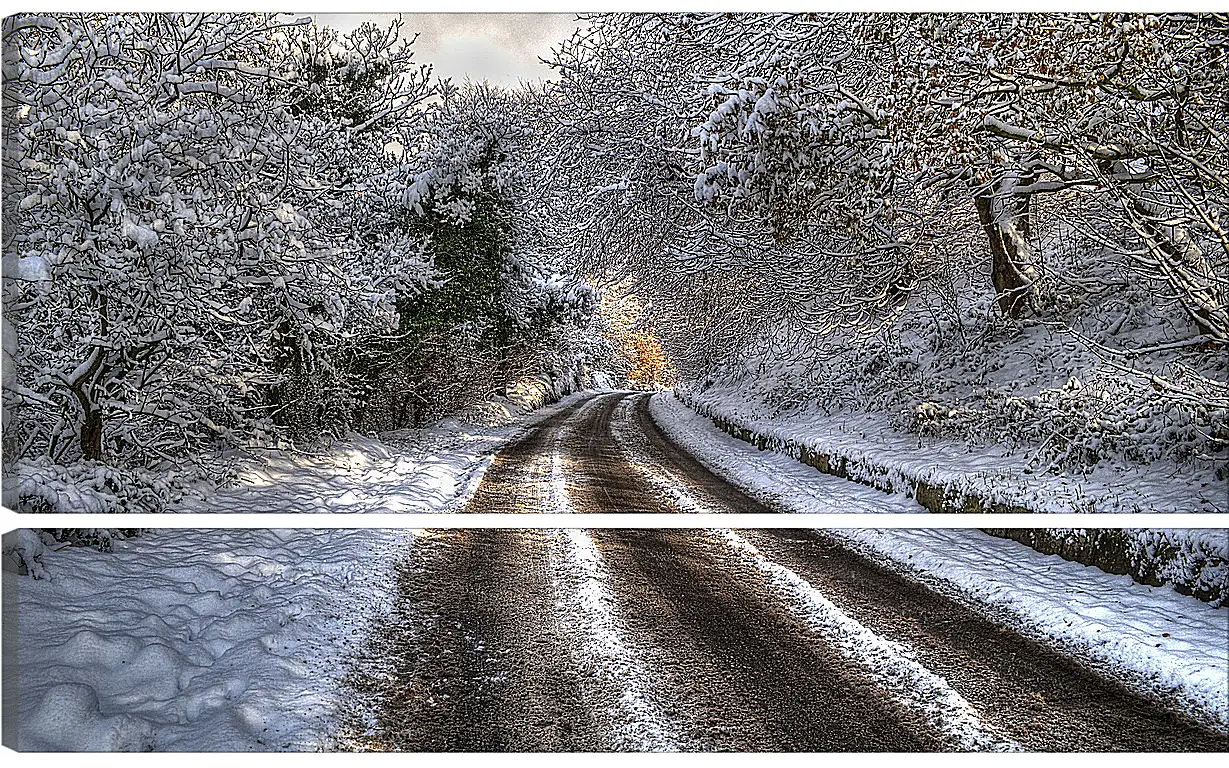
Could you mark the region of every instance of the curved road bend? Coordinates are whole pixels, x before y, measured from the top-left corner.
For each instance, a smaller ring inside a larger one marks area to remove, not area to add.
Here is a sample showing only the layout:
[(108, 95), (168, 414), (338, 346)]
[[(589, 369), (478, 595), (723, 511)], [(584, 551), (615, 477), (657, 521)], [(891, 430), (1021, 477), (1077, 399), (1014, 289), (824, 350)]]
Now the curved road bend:
[(464, 511), (468, 513), (675, 513), (693, 511), (679, 496), (693, 498), (708, 511), (728, 513), (776, 512), (707, 468), (701, 461), (670, 439), (654, 421), (649, 411), (650, 394), (616, 392), (596, 395), (548, 417), (499, 451), (483, 476), (478, 487)]
[[(343, 748), (428, 751), (596, 751), (619, 750), (902, 751), (1023, 749), (1037, 751), (1225, 751), (1229, 738), (1189, 722), (1006, 627), (844, 547), (821, 531), (575, 530), (460, 529), (423, 532), (398, 568), (398, 597), (392, 614), (372, 633), (348, 680), (354, 693), (341, 742)], [(723, 513), (774, 511), (716, 475), (665, 436), (649, 415), (648, 395), (600, 394), (544, 420), (496, 455), (468, 508), (470, 512), (615, 511), (682, 512), (669, 483), (683, 484), (692, 503)]]

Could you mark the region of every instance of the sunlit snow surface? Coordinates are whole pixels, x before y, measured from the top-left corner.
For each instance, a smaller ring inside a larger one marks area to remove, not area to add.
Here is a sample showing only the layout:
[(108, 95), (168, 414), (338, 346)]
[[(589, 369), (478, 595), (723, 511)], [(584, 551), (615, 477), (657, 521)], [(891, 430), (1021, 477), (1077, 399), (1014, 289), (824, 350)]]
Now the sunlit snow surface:
[(428, 513), (456, 511), (473, 492), (492, 455), (509, 440), (534, 424), (592, 394), (579, 392), (534, 413), (526, 422), (521, 420), (524, 410), (511, 403), (490, 404), (485, 419), (465, 420), (447, 419), (427, 429), (392, 432), (379, 439), (353, 435), (317, 454), (273, 452), (245, 461), (237, 486), (221, 490), (204, 501), (184, 502), (176, 511), (184, 513)]
[(413, 536), (409, 532), (382, 530), (181, 530), (162, 531), (116, 544), (113, 554), (75, 547), (54, 554), (48, 578), (39, 581), (5, 572), (6, 591), (15, 587), (18, 620), (17, 658), (5, 658), (6, 686), (17, 683), (20, 712), (19, 747), (24, 750), (310, 750), (323, 747), (335, 723), (333, 708), (348, 651), (363, 639), (368, 621), (392, 602), (392, 564)]

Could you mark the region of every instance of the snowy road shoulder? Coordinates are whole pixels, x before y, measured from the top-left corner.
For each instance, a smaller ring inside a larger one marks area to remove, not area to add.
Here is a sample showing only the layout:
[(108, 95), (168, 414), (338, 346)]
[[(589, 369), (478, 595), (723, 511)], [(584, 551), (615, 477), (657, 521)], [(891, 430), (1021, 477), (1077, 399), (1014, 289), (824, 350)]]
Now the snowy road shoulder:
[(1229, 730), (1229, 607), (1217, 608), (1164, 587), (1151, 587), (1133, 582), (1129, 576), (1117, 576), (1052, 555), (1045, 555), (1018, 543), (968, 529), (836, 529), (827, 531), (877, 561), (886, 560), (930, 586), (1050, 646), (1130, 688), (1224, 732)]
[(218, 491), (202, 501), (186, 501), (175, 512), (190, 513), (439, 513), (454, 511), (472, 495), (496, 451), (540, 422), (592, 395), (588, 391), (575, 393), (535, 411), (521, 411), (508, 402), (502, 405), (491, 403), (472, 421), (446, 420), (423, 430), (400, 430), (377, 438), (353, 435), (318, 455), (272, 451), (250, 460), (238, 473), (238, 485)]
[[(1147, 696), (1221, 730), (1229, 729), (1229, 607), (1218, 608), (1171, 590), (1137, 584), (1128, 576), (1118, 576), (974, 530), (870, 530), (844, 529), (829, 532), (879, 561), (886, 559), (923, 582), (957, 598), (996, 621), (1007, 624)], [(924, 511), (909, 499), (893, 496), (824, 474), (785, 455), (758, 449), (723, 432), (671, 395), (660, 395), (651, 399), (652, 414), (669, 436), (704, 460), (707, 465), (755, 495), (789, 511), (802, 513)]]
[(762, 451), (717, 429), (709, 419), (699, 415), (668, 392), (652, 396), (649, 412), (669, 438), (698, 458), (713, 471), (762, 501), (798, 513), (817, 514), (848, 513), (852, 514), (925, 513), (925, 509), (908, 496), (888, 494), (860, 484), (825, 474), (786, 455), (772, 451)]
[(350, 647), (363, 639), (370, 618), (391, 603), (393, 560), (402, 554), (412, 534), (386, 530), (291, 530), (216, 531), (177, 529), (116, 543), (114, 553), (72, 547), (46, 556), (47, 578), (37, 580), (5, 572), (5, 590), (17, 598), (16, 658), (5, 658), (6, 669), (17, 671), (17, 685), (4, 693), (15, 698), (18, 714), (17, 747), (24, 750), (215, 751), (313, 750), (325, 746), (336, 725), (336, 693)]

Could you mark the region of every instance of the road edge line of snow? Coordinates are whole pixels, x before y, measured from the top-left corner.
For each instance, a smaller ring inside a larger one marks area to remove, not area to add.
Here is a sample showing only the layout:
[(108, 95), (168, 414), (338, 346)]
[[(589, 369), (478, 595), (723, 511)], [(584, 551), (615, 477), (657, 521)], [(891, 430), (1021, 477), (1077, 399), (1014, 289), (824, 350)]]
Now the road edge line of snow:
[[(1042, 621), (1025, 610), (1022, 604), (994, 598), (985, 592), (905, 558), (889, 547), (878, 546), (871, 540), (857, 536), (858, 530), (825, 529), (826, 533), (862, 555), (886, 558), (899, 573), (962, 604), (993, 622), (1010, 628), (1044, 644), (1104, 679), (1112, 680), (1167, 709), (1174, 710), (1220, 732), (1229, 734), (1229, 691), (1217, 691), (1220, 699), (1209, 707), (1209, 693), (1184, 685), (1176, 687), (1165, 684), (1155, 664), (1137, 668), (1123, 664), (1122, 660), (1102, 651), (1102, 647), (1090, 639), (1053, 631)], [(1002, 539), (1027, 549), (1026, 545)]]
[(771, 451), (736, 454), (738, 460), (731, 460), (720, 450), (720, 441), (728, 441), (728, 445), (741, 448), (750, 445), (719, 429), (708, 419), (697, 413), (672, 394), (660, 393), (649, 401), (650, 414), (666, 436), (692, 455), (712, 472), (770, 508), (789, 514), (809, 514), (802, 497), (819, 505), (825, 513), (832, 511), (832, 499), (818, 493), (806, 483), (790, 482), (788, 487), (793, 496), (770, 489), (766, 482), (749, 481), (744, 473), (749, 466), (757, 477), (780, 478), (782, 472), (758, 459), (761, 454), (788, 462), (798, 471), (814, 472), (823, 480), (850, 484), (876, 500), (876, 505), (861, 504), (859, 509), (840, 511), (852, 514), (902, 513), (925, 514), (926, 510), (910, 497), (877, 490), (852, 481), (825, 475), (783, 453)]
[(844, 655), (862, 666), (898, 703), (920, 714), (939, 731), (953, 738), (957, 749), (964, 751), (1022, 751), (1022, 747), (983, 721), (973, 706), (942, 678), (914, 659), (905, 646), (880, 636), (850, 617), (812, 585), (792, 570), (770, 560), (747, 540), (729, 529), (707, 529), (707, 533), (727, 550), (737, 554), (787, 595), (805, 624)]

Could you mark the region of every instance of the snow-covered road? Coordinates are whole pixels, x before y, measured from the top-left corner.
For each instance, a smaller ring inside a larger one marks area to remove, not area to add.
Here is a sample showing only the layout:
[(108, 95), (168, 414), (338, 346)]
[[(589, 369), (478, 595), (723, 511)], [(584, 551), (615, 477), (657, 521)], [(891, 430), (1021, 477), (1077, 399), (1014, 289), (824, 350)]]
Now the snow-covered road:
[[(757, 491), (735, 485), (705, 464), (712, 460), (694, 446), (685, 447), (670, 434), (679, 428), (669, 419), (649, 410), (660, 398), (644, 393), (611, 392), (576, 401), (571, 407), (558, 409), (502, 448), (492, 460), (464, 511), (474, 513), (681, 513), (697, 512), (734, 513), (790, 511), (790, 500), (773, 491)], [(834, 513), (924, 513), (924, 509), (908, 497), (885, 494), (851, 481), (838, 479), (779, 457), (792, 465), (783, 469), (805, 480), (810, 507), (806, 511)], [(740, 456), (743, 471), (757, 468)]]
[(18, 631), (6, 633), (8, 737), (24, 749), (291, 750), (338, 749), (489, 750), (493, 749), (1146, 750), (1225, 749), (1226, 610), (1169, 592), (1062, 570), (1023, 545), (987, 538), (1018, 551), (961, 553), (972, 541), (925, 542), (916, 531), (525, 529), (218, 531), (177, 529), (117, 543), (112, 554), (77, 547), (44, 555), (44, 580), (5, 573), (5, 589)]
[(1224, 750), (1229, 740), (1164, 708), (956, 600), (920, 585), (854, 552), (824, 531), (462, 529), (430, 531), (399, 568), (397, 605), (360, 652), (362, 674), (353, 678), (355, 706), (343, 723), (341, 745), (349, 748), (413, 750), (771, 750), (867, 751), (969, 750)]

